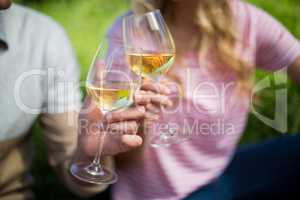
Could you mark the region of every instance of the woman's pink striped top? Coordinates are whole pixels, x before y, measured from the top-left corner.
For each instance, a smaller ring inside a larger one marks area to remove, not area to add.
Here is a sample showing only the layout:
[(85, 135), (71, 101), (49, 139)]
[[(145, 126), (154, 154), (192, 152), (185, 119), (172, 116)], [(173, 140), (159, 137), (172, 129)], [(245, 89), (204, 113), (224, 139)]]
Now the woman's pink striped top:
[[(148, 132), (143, 147), (117, 156), (117, 172), (120, 180), (113, 186), (113, 199), (118, 200), (174, 200), (181, 199), (210, 182), (221, 174), (230, 161), (234, 151), (244, 130), (249, 110), (249, 101), (242, 101), (233, 97), (233, 78), (217, 71), (207, 69), (198, 57), (198, 53), (188, 52), (181, 62), (176, 62), (173, 67), (176, 72), (177, 79), (181, 81), (184, 92), (184, 98), (178, 105), (178, 110), (164, 116), (167, 122), (175, 125), (179, 135), (190, 134), (185, 142), (166, 148), (152, 148), (149, 144), (149, 138), (157, 132)], [(300, 46), (298, 42), (280, 23), (263, 11), (242, 1), (232, 0), (239, 37), (238, 53), (248, 62), (267, 70), (275, 71), (290, 65), (300, 54)], [(122, 45), (122, 17), (119, 17), (109, 31), (107, 35), (112, 45)]]

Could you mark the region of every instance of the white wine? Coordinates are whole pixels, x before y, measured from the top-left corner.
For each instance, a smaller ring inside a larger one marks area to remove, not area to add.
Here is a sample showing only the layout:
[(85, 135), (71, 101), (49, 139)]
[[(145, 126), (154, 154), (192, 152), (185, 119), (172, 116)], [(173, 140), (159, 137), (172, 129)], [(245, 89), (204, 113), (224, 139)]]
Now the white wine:
[(132, 70), (133, 71), (137, 74), (145, 78), (148, 78), (155, 79), (161, 76), (162, 75), (170, 68), (174, 61), (174, 54), (168, 53), (135, 53), (131, 54), (127, 55), (128, 62)]
[(96, 104), (99, 109), (104, 112), (110, 112), (110, 111), (126, 107), (130, 105), (133, 101), (133, 93), (134, 89), (130, 87), (130, 83), (118, 83), (110, 84), (112, 83), (108, 84), (105, 84), (99, 87), (91, 86), (87, 86), (87, 91), (88, 95), (92, 97), (92, 99)]

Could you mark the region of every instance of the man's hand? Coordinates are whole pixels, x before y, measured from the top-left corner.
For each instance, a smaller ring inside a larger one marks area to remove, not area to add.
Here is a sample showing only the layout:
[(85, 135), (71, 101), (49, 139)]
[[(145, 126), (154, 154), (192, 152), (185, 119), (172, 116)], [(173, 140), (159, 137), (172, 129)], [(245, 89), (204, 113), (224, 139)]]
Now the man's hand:
[[(112, 112), (103, 117), (100, 111), (91, 100), (87, 98), (84, 103), (83, 107), (79, 116), (79, 137), (78, 146), (81, 150), (84, 155), (91, 157), (95, 155), (99, 144), (103, 144), (101, 155), (105, 156), (110, 155), (115, 155), (122, 152), (125, 152), (134, 148), (141, 146), (143, 141), (142, 137), (138, 134), (138, 130), (141, 123), (145, 116), (145, 108), (142, 106), (136, 106)], [(100, 128), (101, 121), (103, 121), (104, 126)]]

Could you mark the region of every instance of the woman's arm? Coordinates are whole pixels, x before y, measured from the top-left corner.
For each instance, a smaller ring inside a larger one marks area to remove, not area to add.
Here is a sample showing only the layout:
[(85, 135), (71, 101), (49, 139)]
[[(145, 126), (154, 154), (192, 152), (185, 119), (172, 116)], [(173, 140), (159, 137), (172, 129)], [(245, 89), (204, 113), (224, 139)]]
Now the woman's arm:
[[(261, 68), (268, 71), (276, 71), (290, 66), (290, 71), (292, 72), (297, 69), (299, 65), (297, 59), (300, 55), (300, 45), (299, 40), (292, 35), (279, 21), (266, 12), (260, 9), (251, 6), (252, 10), (252, 17), (257, 20), (255, 24), (256, 40), (256, 45), (255, 43), (256, 51), (256, 65)], [(295, 80), (295, 76), (291, 76)]]

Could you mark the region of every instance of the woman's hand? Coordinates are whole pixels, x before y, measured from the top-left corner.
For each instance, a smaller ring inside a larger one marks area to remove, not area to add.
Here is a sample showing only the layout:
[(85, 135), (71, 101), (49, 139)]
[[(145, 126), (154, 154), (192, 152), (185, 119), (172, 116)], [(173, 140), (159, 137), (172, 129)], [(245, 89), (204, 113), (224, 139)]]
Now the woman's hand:
[[(78, 147), (82, 150), (81, 154), (91, 157), (95, 155), (98, 149), (99, 141), (103, 144), (101, 155), (105, 156), (109, 155), (113, 155), (133, 149), (142, 145), (143, 141), (142, 137), (138, 133), (139, 126), (141, 125), (140, 122), (144, 119), (145, 115), (145, 108), (142, 106), (136, 106), (109, 113), (104, 118), (100, 111), (88, 97), (85, 101), (82, 109), (79, 116), (79, 136)], [(102, 119), (106, 128), (100, 128), (99, 125)]]
[(166, 83), (158, 83), (148, 80), (143, 83), (140, 89), (136, 94), (135, 97), (135, 101), (137, 105), (141, 105), (145, 107), (146, 108), (146, 112), (145, 114), (146, 118), (157, 120), (159, 119), (159, 114), (164, 106), (165, 107), (167, 108), (172, 106), (172, 102), (168, 97), (168, 96), (171, 92)]

